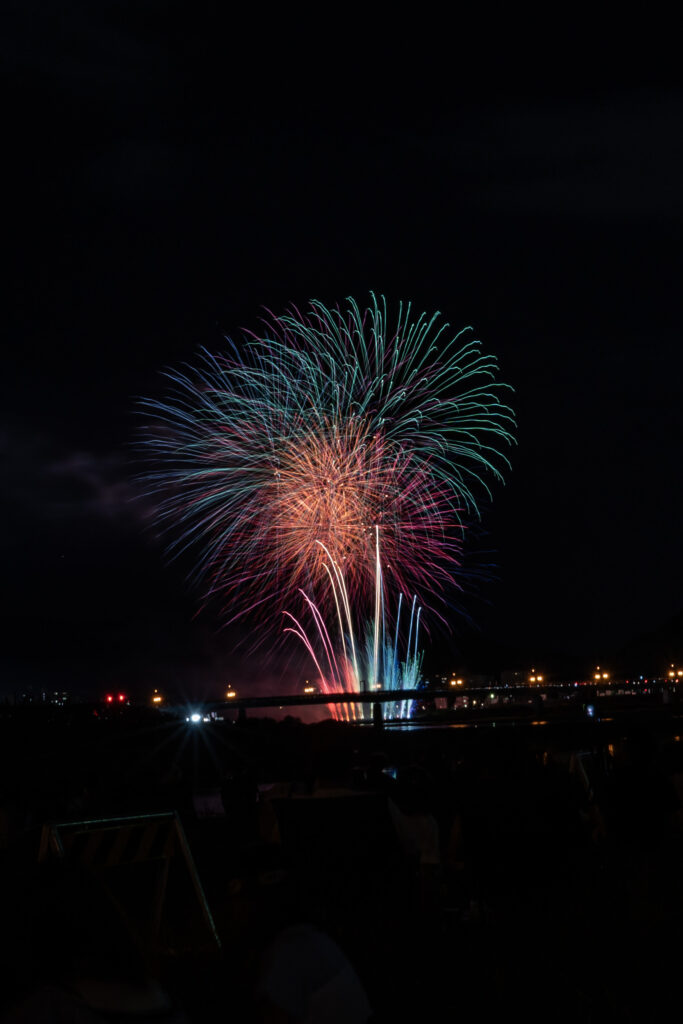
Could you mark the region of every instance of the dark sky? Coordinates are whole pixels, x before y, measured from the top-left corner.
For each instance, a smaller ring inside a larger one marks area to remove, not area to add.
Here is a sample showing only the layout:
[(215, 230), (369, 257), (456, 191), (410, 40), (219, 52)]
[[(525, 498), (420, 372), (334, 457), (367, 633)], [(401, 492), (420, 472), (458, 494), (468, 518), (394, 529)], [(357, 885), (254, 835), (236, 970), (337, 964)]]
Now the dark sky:
[[(209, 615), (192, 620), (197, 604), (178, 567), (165, 567), (129, 481), (135, 396), (161, 393), (159, 370), (257, 324), (262, 308), (366, 297), (371, 289), (429, 312), (439, 309), (455, 328), (471, 324), (514, 388), (519, 440), (508, 485), (497, 489), (486, 523), (498, 565), (498, 582), (487, 586), (470, 606), (484, 648), (514, 648), (520, 661), (564, 653), (598, 661), (679, 614), (680, 512), (681, 251), (683, 156), (683, 92), (652, 74), (628, 81), (594, 49), (588, 70), (579, 53), (558, 69), (550, 51), (542, 65), (506, 42), (474, 46), (440, 39), (439, 25), (396, 25), (389, 36), (347, 23), (343, 36), (316, 24), (229, 24), (219, 4), (137, 3), (10, 4), (1, 52), (12, 105), (4, 125), (6, 282), (1, 434), (5, 504), (2, 544), (5, 635), (0, 690), (27, 681), (79, 681), (96, 689), (120, 679), (194, 686), (218, 677), (265, 678), (260, 661), (232, 653), (232, 640)], [(459, 629), (433, 647), (448, 665), (470, 641)]]

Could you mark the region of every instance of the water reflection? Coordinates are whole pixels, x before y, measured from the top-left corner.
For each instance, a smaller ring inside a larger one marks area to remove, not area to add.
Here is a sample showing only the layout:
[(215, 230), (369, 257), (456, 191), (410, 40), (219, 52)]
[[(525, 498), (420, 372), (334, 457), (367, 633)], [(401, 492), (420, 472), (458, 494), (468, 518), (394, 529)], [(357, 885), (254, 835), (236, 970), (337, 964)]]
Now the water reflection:
[[(464, 729), (469, 729), (501, 727), (514, 727), (519, 724), (516, 720), (502, 719), (483, 722), (442, 722), (396, 721), (385, 722), (384, 727), (388, 729), (402, 731), (425, 730)], [(534, 720), (523, 724), (534, 726), (548, 726), (548, 720)]]

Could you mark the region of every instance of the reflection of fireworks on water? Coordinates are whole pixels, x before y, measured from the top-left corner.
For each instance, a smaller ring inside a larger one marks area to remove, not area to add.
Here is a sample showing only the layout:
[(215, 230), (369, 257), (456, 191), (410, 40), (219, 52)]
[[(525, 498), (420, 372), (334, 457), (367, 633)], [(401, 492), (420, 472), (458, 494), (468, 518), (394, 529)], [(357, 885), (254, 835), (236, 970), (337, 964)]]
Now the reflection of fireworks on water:
[(143, 401), (149, 424), (143, 440), (143, 454), (154, 466), (145, 476), (147, 490), (158, 497), (157, 523), (168, 532), (171, 556), (192, 548), (198, 554), (193, 575), (207, 598), (216, 595), (233, 618), (256, 610), (283, 609), (294, 588), (320, 593), (332, 565), (342, 568), (348, 600), (357, 610), (370, 605), (376, 593), (374, 562), (375, 527), (382, 527), (383, 570), (389, 593), (417, 594), (423, 605), (447, 593), (459, 569), (464, 521), (477, 515), (477, 494), (488, 494), (486, 475), (500, 479), (507, 462), (501, 450), (512, 441), (513, 413), (502, 401), (495, 359), (482, 354), (477, 341), (446, 334), (447, 326), (423, 315), (413, 318), (410, 305), (400, 305), (395, 325), (390, 326), (385, 305), (373, 298), (364, 311), (352, 300), (332, 311), (314, 300), (306, 313), (267, 317), (260, 337), (250, 336), (241, 350), (222, 356), (203, 355), (198, 368), (167, 373), (173, 389), (165, 401)]
[[(292, 624), (285, 627), (285, 632), (295, 635), (305, 646), (316, 667), (320, 692), (325, 694), (374, 692), (379, 689), (390, 691), (416, 689), (420, 681), (422, 654), (418, 649), (418, 642), (421, 611), (414, 596), (410, 612), (407, 641), (400, 657), (402, 595), (400, 595), (392, 639), (385, 606), (383, 577), (380, 559), (379, 528), (375, 526), (375, 599), (374, 616), (366, 627), (360, 646), (354, 626), (354, 616), (342, 568), (332, 558), (328, 549), (321, 543), (324, 570), (328, 576), (336, 614), (333, 618), (334, 627), (328, 625), (317, 604), (302, 589), (301, 593), (314, 627), (308, 632), (301, 621), (290, 612), (284, 613)], [(355, 721), (372, 717), (371, 704), (335, 704), (328, 705), (331, 714), (338, 720)], [(411, 715), (413, 702), (408, 698), (383, 703), (384, 718), (405, 718)]]

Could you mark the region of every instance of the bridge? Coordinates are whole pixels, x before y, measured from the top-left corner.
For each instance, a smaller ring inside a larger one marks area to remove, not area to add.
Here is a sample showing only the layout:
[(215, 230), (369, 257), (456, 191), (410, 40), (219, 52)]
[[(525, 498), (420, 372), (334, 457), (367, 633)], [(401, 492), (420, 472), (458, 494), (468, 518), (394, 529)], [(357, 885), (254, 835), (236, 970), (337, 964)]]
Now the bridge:
[(461, 686), (436, 689), (369, 690), (360, 692), (308, 693), (269, 695), (235, 696), (205, 705), (214, 710), (237, 710), (239, 720), (244, 720), (249, 709), (300, 707), (337, 704), (372, 705), (374, 725), (381, 729), (383, 723), (382, 708), (383, 704), (412, 701), (437, 706), (436, 711), (453, 707), (458, 702), (498, 716), (506, 711), (510, 714), (523, 708), (536, 712), (542, 707), (549, 709), (563, 706), (568, 712), (571, 707), (591, 707), (595, 701), (625, 704), (635, 711), (635, 704), (678, 704), (678, 690), (668, 679), (643, 681), (598, 683), (592, 681), (583, 683), (560, 682), (537, 685), (503, 685), (496, 683), (474, 687)]

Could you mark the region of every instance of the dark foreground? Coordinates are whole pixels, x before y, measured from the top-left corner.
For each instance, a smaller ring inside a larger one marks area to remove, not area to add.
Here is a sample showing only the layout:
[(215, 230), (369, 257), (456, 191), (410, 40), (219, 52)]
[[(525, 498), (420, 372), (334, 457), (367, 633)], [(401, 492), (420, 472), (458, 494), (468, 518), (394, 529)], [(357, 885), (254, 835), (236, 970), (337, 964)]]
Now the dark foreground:
[[(36, 716), (2, 721), (0, 813), (3, 932), (10, 949), (4, 960), (3, 1008), (18, 1020), (31, 992), (72, 992), (76, 980), (89, 972), (103, 982), (155, 977), (174, 1004), (169, 1020), (293, 1020), (258, 994), (263, 950), (289, 925), (307, 923), (335, 941), (354, 967), (378, 1020), (484, 1020), (519, 1014), (532, 1021), (650, 1021), (668, 1018), (678, 996), (679, 939), (683, 907), (683, 762), (677, 712), (665, 710), (606, 722), (518, 724), (516, 728), (381, 732), (326, 723), (314, 726), (264, 720), (191, 726), (155, 715), (45, 719)], [(176, 838), (160, 855), (160, 831), (115, 832), (72, 846), (63, 859), (45, 842), (45, 824), (158, 814), (176, 810), (210, 913), (209, 918)], [(306, 964), (292, 961), (290, 973), (307, 978)]]

